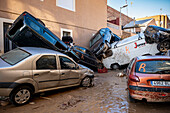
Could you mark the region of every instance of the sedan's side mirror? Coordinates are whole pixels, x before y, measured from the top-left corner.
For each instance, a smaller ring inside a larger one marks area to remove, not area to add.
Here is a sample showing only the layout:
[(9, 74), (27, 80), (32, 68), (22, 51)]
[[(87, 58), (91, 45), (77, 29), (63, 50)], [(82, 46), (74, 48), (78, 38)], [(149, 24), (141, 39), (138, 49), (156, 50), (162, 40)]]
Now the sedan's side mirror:
[(77, 64), (76, 69), (79, 69), (79, 66)]

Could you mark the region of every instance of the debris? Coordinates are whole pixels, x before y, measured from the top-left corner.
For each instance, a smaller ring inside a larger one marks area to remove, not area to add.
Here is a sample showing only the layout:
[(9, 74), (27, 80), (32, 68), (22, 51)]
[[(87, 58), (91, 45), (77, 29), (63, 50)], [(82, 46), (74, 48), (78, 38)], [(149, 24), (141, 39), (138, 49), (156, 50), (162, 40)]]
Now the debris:
[(3, 106), (7, 106), (9, 103), (9, 101), (0, 101), (0, 105)]
[(117, 73), (117, 76), (120, 77), (124, 77), (126, 75), (124, 74), (120, 72), (121, 73)]
[(115, 83), (115, 85), (120, 85), (117, 83)]
[(60, 107), (59, 105), (60, 109), (64, 110), (68, 108), (69, 107), (71, 107), (75, 105), (79, 102), (86, 100), (80, 96), (76, 97), (70, 96), (69, 94), (69, 100), (67, 102), (63, 102), (63, 103)]
[(44, 96), (45, 95), (44, 91), (43, 93), (40, 93), (40, 96)]
[(98, 73), (107, 73), (108, 71), (105, 67), (102, 69), (98, 69)]
[(34, 102), (29, 102), (30, 105), (34, 105), (36, 103)]
[(51, 100), (51, 98), (45, 97), (39, 97), (47, 100)]

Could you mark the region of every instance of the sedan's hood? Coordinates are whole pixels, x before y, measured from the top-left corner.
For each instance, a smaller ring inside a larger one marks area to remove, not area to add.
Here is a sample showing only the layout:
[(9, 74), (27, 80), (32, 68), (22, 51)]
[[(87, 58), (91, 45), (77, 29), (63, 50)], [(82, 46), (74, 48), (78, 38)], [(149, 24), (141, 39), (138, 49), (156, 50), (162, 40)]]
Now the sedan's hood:
[(83, 69), (83, 73), (85, 71), (89, 73), (90, 74), (94, 74), (94, 71), (87, 67), (83, 65), (79, 64), (79, 66)]

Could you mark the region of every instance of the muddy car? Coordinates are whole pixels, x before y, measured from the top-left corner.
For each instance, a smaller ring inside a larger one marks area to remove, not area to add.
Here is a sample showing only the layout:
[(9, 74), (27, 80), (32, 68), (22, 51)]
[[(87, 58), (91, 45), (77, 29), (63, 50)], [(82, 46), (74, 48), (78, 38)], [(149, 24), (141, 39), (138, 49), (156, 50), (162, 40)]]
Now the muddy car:
[(144, 33), (146, 38), (145, 37), (146, 42), (151, 44), (153, 43), (157, 43), (158, 45), (157, 44), (157, 49), (162, 52), (166, 52), (169, 48), (170, 50), (170, 30), (160, 27), (152, 25), (151, 25), (147, 27)]
[[(69, 56), (75, 60), (76, 62), (80, 62), (81, 63), (79, 56), (66, 44), (55, 35), (47, 28), (46, 28), (44, 23), (41, 20), (34, 17), (30, 14), (28, 12), (24, 12), (18, 17), (9, 29), (6, 34), (7, 37), (14, 43), (18, 46), (21, 47), (41, 47), (55, 50), (63, 53)], [(84, 60), (86, 61), (82, 64), (88, 66), (89, 62), (85, 62), (88, 60)], [(96, 66), (92, 68), (97, 68), (97, 66), (96, 64), (92, 66)]]
[(133, 102), (136, 100), (144, 100), (148, 102), (170, 102), (170, 57), (164, 56), (140, 56), (142, 57), (137, 57), (132, 60), (129, 65), (127, 69), (126, 74), (128, 78), (128, 85), (127, 83), (128, 89), (128, 96), (130, 101)]
[(31, 98), (34, 93), (42, 92), (50, 90), (81, 85), (87, 87), (93, 86), (93, 84), (94, 72), (90, 69), (82, 65), (77, 64), (74, 60), (66, 55), (56, 51), (48, 49), (43, 48), (29, 47), (20, 47), (22, 48), (17, 48), (6, 53), (0, 56), (0, 96), (9, 96), (11, 101), (14, 105), (22, 105), (28, 102)]
[(79, 60), (79, 62), (80, 64), (89, 65), (87, 66), (96, 71), (98, 70), (96, 69), (102, 69), (103, 67), (103, 66), (102, 62), (98, 60), (94, 54), (87, 49), (83, 47), (77, 46), (73, 46), (72, 48), (74, 52), (78, 55), (81, 60)]
[(118, 40), (122, 39), (115, 34), (113, 33), (112, 32), (109, 28), (103, 28), (101, 29), (94, 35), (90, 41), (90, 51), (96, 55), (96, 57), (100, 59), (104, 57), (104, 58), (108, 57), (112, 55), (112, 51), (109, 51), (110, 47), (111, 49), (111, 44), (116, 41), (120, 41)]

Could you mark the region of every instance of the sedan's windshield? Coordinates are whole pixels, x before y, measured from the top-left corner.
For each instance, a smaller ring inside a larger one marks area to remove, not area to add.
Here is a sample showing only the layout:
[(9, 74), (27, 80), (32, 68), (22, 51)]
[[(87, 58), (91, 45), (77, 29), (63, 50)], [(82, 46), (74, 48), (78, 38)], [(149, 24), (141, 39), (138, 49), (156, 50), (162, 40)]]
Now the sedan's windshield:
[(1, 59), (3, 59), (3, 60), (11, 65), (13, 65), (21, 61), (27, 57), (31, 55), (31, 54), (28, 53), (18, 48), (13, 50), (12, 50), (2, 55), (1, 54)]
[(170, 74), (170, 60), (153, 60), (151, 61), (140, 61), (136, 63), (136, 72), (139, 73), (143, 73), (158, 74)]

